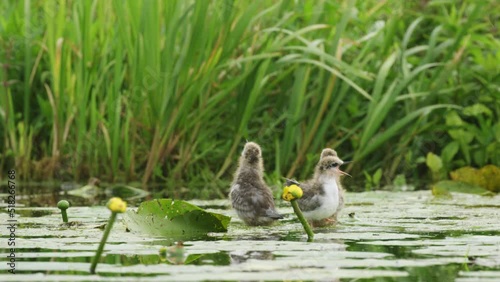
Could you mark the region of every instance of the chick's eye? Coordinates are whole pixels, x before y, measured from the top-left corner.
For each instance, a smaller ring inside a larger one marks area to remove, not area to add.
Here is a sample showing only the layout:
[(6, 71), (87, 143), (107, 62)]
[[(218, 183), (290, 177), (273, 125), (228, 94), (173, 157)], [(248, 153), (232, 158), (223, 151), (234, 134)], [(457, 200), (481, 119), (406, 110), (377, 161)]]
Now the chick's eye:
[(338, 166), (338, 163), (330, 163), (332, 164), (328, 164), (326, 167), (327, 169), (330, 168), (334, 168)]

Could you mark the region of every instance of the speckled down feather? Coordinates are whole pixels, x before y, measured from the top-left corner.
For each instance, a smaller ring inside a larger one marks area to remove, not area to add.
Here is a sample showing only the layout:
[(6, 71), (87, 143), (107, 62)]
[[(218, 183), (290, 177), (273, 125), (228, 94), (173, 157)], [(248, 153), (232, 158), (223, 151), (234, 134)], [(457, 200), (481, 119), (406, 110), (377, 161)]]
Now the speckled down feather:
[(254, 226), (261, 225), (270, 225), (275, 221), (284, 217), (276, 211), (271, 190), (265, 183), (263, 179), (263, 163), (260, 146), (253, 142), (248, 142), (245, 146), (239, 161), (239, 166), (235, 174), (233, 182), (231, 186), (230, 197), (232, 206), (237, 213), (239, 218), (243, 220), (248, 225)]

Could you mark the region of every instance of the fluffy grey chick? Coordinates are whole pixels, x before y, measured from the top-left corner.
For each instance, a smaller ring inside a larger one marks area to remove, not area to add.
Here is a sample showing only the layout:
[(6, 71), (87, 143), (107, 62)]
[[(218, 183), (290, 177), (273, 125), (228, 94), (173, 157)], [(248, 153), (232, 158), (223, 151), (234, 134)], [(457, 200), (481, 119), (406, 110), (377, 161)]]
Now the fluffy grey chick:
[(321, 226), (331, 224), (337, 222), (337, 217), (344, 204), (344, 191), (340, 181), (340, 177), (348, 174), (338, 169), (344, 162), (339, 158), (334, 150), (330, 149), (324, 149), (321, 155), (321, 159), (316, 166), (313, 178), (304, 182), (299, 184), (303, 191), (303, 196), (298, 201), (299, 206), (303, 212), (306, 219), (311, 222), (313, 226)]
[(253, 142), (247, 142), (239, 159), (239, 165), (237, 169), (231, 186), (230, 197), (232, 204), (238, 215), (247, 225), (255, 226), (262, 225), (269, 225), (276, 220), (284, 217), (276, 211), (271, 190), (265, 183), (263, 179), (263, 160), (260, 146)]

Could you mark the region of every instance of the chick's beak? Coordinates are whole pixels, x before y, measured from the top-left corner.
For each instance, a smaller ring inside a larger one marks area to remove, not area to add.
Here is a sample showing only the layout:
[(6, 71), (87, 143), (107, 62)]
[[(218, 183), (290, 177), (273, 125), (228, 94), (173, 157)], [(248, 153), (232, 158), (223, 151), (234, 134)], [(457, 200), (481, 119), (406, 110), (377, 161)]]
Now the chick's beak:
[[(350, 177), (352, 177), (351, 175), (341, 170), (340, 170), (339, 166), (337, 167), (336, 168), (336, 172), (340, 173), (338, 174), (346, 175)], [(342, 165), (347, 163), (349, 162), (343, 162), (343, 163)]]

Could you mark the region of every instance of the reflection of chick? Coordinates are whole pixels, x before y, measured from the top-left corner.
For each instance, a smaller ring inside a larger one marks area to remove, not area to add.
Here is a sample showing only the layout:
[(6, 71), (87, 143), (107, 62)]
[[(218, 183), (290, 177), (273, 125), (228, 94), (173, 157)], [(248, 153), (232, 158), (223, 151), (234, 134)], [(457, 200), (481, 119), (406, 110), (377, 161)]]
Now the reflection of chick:
[(324, 149), (321, 155), (321, 158), (316, 167), (314, 175), (312, 179), (302, 183), (300, 185), (304, 193), (302, 198), (297, 201), (307, 220), (312, 221), (313, 225), (320, 226), (335, 223), (339, 212), (343, 207), (344, 201), (344, 191), (341, 185), (340, 180), (341, 175), (348, 175), (338, 168), (345, 162), (339, 159), (335, 151), (330, 149)]
[(248, 142), (245, 146), (239, 161), (239, 166), (235, 174), (230, 193), (232, 204), (238, 215), (246, 224), (254, 226), (259, 225), (268, 225), (278, 219), (284, 218), (275, 209), (274, 203), (271, 190), (265, 183), (263, 179), (263, 162), (261, 154), (261, 149), (259, 145), (253, 142)]
[(103, 193), (104, 191), (99, 187), (100, 181), (98, 178), (93, 177), (88, 180), (88, 184), (80, 188), (73, 190), (68, 191), (68, 194), (75, 196), (91, 199), (96, 197)]
[(167, 261), (173, 264), (177, 265), (184, 264), (186, 257), (185, 251), (184, 249), (184, 245), (182, 241), (177, 241), (176, 245), (168, 247), (169, 248), (164, 247), (160, 248), (159, 254), (160, 256), (160, 260), (163, 261)]

